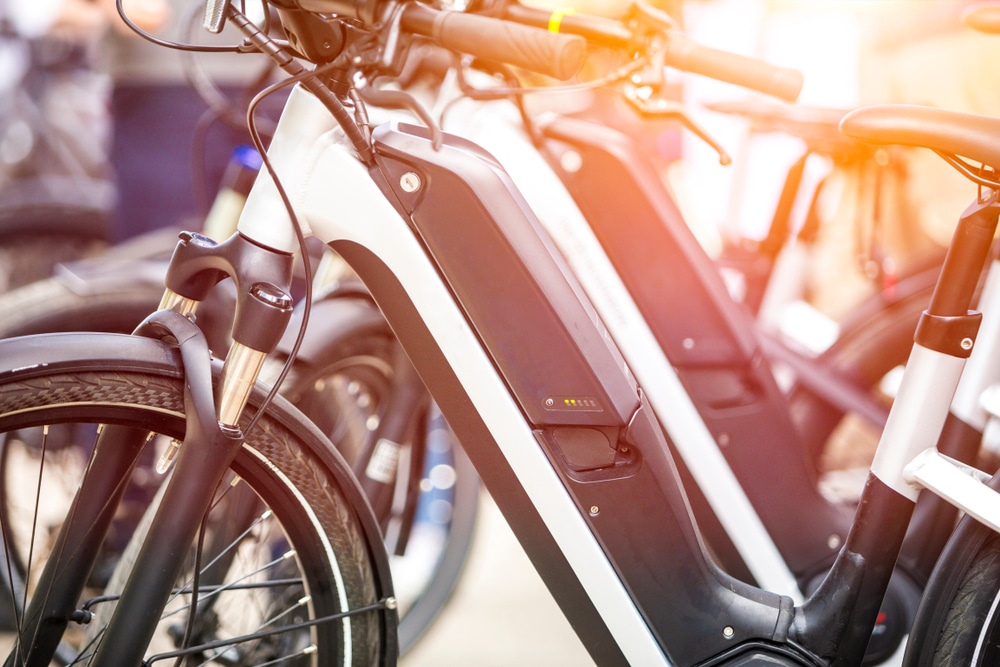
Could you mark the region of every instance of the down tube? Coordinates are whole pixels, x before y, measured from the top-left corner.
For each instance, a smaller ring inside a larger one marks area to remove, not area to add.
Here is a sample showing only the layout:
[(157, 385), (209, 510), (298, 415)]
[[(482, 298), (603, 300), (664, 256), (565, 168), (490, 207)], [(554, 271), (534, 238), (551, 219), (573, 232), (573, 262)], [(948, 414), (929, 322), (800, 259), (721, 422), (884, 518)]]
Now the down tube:
[[(333, 246), (365, 280), (459, 438), (465, 445), (480, 474), (499, 502), (512, 498), (520, 515), (528, 518), (529, 543), (535, 546), (535, 562), (542, 562), (562, 596), (561, 607), (579, 612), (579, 618), (571, 619), (587, 648), (600, 664), (665, 665), (669, 663), (562, 484), (543, 455), (530, 428), (432, 265), (404, 222), (354, 158), (331, 146), (319, 163), (316, 178), (337, 187), (314, 187), (304, 209), (317, 236)], [(502, 442), (502, 451), (487, 466), (478, 454)], [(334, 210), (340, 215), (323, 215)]]
[[(533, 551), (548, 563), (560, 592), (560, 605), (575, 612), (574, 626), (597, 663), (613, 665), (666, 665), (670, 664), (601, 549), (541, 452), (529, 427), (415, 237), (335, 128), (327, 110), (311, 95), (297, 86), (290, 95), (267, 153), (280, 179), (286, 184), (300, 221), (314, 228), (316, 236), (352, 258), (374, 294), (380, 294), (384, 310), (397, 313), (394, 324), (402, 341), (432, 339), (434, 358), (410, 346), (409, 353), (426, 378), (428, 363), (461, 370), (461, 381), (467, 384), (448, 394), (436, 392), (439, 405), (451, 404), (450, 426), (465, 433), (465, 442), (473, 442), (482, 432), (487, 442), (502, 441), (507, 449), (499, 455), (501, 474), (511, 479), (509, 496), (521, 502), (525, 515), (533, 520), (532, 544), (541, 545)], [(297, 246), (283, 204), (266, 170), (260, 171), (239, 222), (239, 232), (264, 245), (293, 252)], [(485, 406), (482, 418), (473, 406)]]
[[(776, 629), (791, 609), (791, 600), (750, 588), (733, 580), (707, 562), (660, 425), (573, 274), (506, 173), (491, 156), (472, 143), (451, 136), (444, 151), (431, 151), (424, 129), (403, 125), (375, 132), (380, 165), (389, 186), (402, 181), (411, 185), (416, 174), (430, 187), (396, 191), (400, 203), (505, 383), (575, 504), (670, 659), (690, 665), (749, 641), (779, 639)], [(506, 509), (516, 533), (519, 514)]]

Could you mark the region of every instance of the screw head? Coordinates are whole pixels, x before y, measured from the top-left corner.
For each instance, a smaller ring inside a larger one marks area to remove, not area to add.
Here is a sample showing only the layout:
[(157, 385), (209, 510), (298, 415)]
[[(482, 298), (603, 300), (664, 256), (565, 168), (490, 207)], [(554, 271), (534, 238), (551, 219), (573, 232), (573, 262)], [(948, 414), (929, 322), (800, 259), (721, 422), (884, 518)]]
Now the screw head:
[(582, 157), (579, 152), (572, 150), (566, 150), (560, 157), (560, 165), (566, 172), (575, 173), (581, 169), (582, 165)]
[(598, 506), (595, 505), (590, 507), (589, 512), (591, 516), (596, 516), (598, 515), (600, 510)]
[(974, 344), (974, 340), (970, 337), (966, 337), (961, 341), (960, 345), (963, 350), (971, 350)]
[(730, 639), (734, 637), (735, 631), (732, 626), (727, 626), (723, 628), (723, 635), (726, 639)]
[(422, 186), (422, 182), (420, 176), (414, 172), (405, 172), (400, 178), (400, 186), (406, 193), (412, 193), (418, 190)]

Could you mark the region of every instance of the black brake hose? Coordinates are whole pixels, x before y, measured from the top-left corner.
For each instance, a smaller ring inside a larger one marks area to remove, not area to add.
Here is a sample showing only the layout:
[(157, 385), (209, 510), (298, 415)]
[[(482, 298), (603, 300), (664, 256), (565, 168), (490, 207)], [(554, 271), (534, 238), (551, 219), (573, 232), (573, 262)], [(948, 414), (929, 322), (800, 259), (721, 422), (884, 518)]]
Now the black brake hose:
[[(363, 162), (369, 167), (374, 165), (374, 157), (371, 148), (362, 131), (357, 127), (351, 114), (335, 94), (320, 82), (314, 79), (303, 78), (301, 84), (314, 95), (329, 110), (345, 133)], [(279, 44), (266, 35), (231, 3), (228, 6), (228, 17), (252, 44), (275, 61), (279, 67), (294, 77), (301, 77), (308, 74), (307, 70), (301, 65)]]

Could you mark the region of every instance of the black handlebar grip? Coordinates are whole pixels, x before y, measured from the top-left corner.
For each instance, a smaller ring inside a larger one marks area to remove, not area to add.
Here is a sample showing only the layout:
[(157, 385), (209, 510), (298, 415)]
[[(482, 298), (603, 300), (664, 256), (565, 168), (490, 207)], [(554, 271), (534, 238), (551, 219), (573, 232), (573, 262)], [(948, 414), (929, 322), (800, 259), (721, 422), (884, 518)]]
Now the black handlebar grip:
[(980, 32), (991, 34), (1000, 34), (1000, 2), (983, 2), (972, 5), (963, 10), (961, 17), (964, 24)]
[(672, 67), (755, 90), (792, 102), (797, 99), (803, 84), (803, 76), (798, 70), (773, 66), (758, 59), (731, 53), (700, 45), (687, 39), (683, 34), (671, 32), (666, 62)]
[(582, 37), (555, 33), (482, 15), (435, 11), (422, 5), (410, 4), (404, 9), (402, 24), (405, 29), (428, 36), (443, 47), (487, 60), (505, 63), (563, 80), (568, 79), (578, 72), (586, 56), (586, 42)]

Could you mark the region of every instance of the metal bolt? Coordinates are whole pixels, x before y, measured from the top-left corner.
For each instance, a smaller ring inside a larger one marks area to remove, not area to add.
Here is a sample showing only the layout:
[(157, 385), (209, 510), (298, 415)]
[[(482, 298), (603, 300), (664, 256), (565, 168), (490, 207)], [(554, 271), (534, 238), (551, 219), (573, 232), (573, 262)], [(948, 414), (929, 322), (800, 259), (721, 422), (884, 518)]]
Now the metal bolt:
[(591, 506), (589, 511), (591, 516), (597, 516), (599, 513), (599, 507), (595, 505)]
[(730, 442), (730, 435), (727, 433), (719, 433), (717, 440), (718, 444), (723, 447), (727, 446)]
[(967, 351), (972, 349), (974, 342), (971, 337), (966, 337), (961, 341), (960, 345), (962, 349)]
[(833, 534), (828, 537), (828, 545), (830, 549), (836, 549), (840, 547), (841, 543), (841, 539), (837, 534)]
[(566, 150), (560, 157), (560, 165), (566, 172), (575, 173), (581, 169), (582, 165), (582, 157), (579, 152), (572, 150)]
[(727, 626), (723, 628), (723, 636), (727, 639), (732, 639), (735, 634), (735, 629), (731, 626)]
[(395, 597), (387, 597), (385, 601), (385, 607), (390, 610), (393, 610), (397, 608), (397, 601)]
[(408, 193), (412, 193), (418, 190), (422, 184), (420, 176), (414, 172), (405, 172), (400, 178), (400, 185), (403, 190)]

